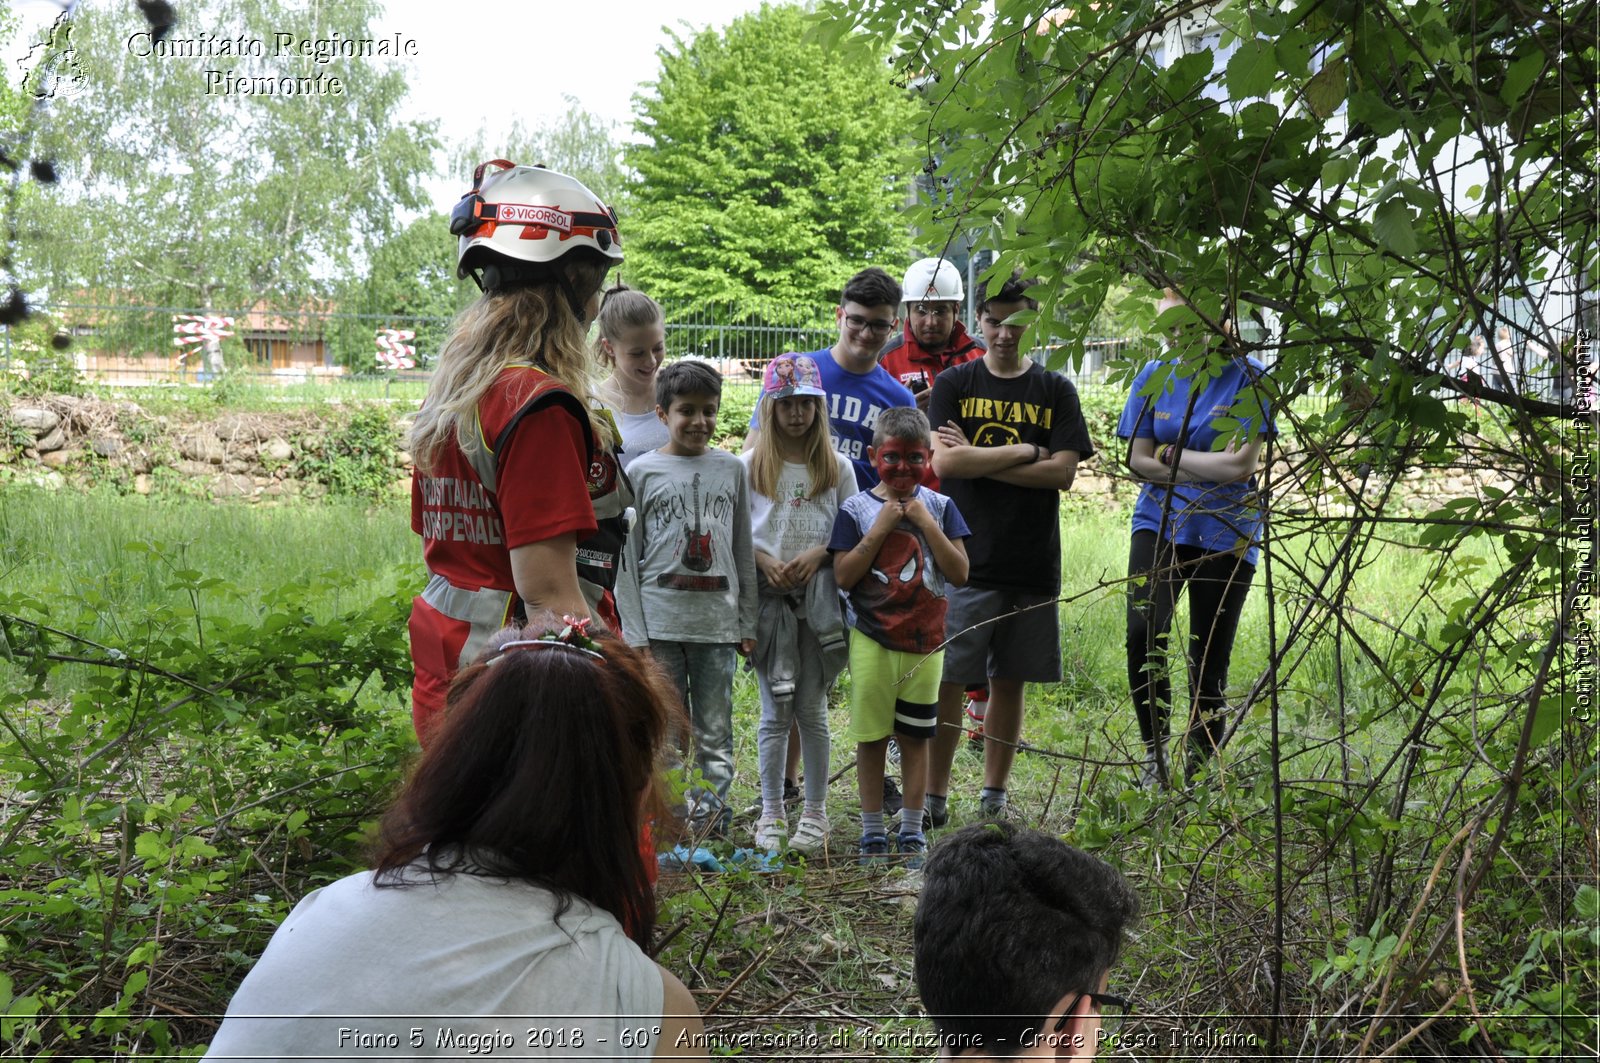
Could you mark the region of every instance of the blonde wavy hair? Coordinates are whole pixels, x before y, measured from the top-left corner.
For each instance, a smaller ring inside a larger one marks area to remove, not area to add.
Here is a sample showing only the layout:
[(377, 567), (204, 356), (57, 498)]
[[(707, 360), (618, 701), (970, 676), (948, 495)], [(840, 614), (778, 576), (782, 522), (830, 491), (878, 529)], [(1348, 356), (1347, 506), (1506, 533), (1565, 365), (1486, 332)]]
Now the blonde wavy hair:
[[(465, 450), (478, 429), (477, 410), (480, 401), (507, 365), (532, 364), (560, 380), (589, 412), (590, 430), (601, 447), (614, 442), (609, 420), (596, 414), (592, 397), (591, 356), (587, 342), (588, 322), (575, 313), (554, 273), (551, 279), (509, 289), (487, 291), (458, 316), (444, 345), (425, 400), (410, 434), (410, 448), (418, 468), (425, 474), (433, 471), (444, 448), (452, 441)], [(565, 256), (554, 268), (562, 270), (575, 298), (585, 305), (603, 281), (610, 263), (596, 257)]]
[[(809, 486), (808, 499), (814, 499), (836, 488), (839, 482), (839, 465), (832, 442), (829, 418), (821, 399), (815, 396), (799, 396), (802, 400), (811, 402), (816, 412), (810, 429), (803, 441)], [(765, 498), (773, 499), (784, 462), (776, 419), (777, 400), (769, 395), (761, 398), (759, 406), (759, 422), (761, 426), (753, 450), (750, 467), (750, 489)]]

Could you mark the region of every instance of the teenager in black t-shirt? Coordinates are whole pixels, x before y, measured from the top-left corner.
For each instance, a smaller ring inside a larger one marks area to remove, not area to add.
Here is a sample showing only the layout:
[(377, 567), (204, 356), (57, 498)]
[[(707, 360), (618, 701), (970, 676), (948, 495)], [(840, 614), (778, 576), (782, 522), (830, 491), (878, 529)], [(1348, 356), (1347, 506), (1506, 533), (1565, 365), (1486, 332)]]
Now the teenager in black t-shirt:
[(989, 349), (982, 358), (947, 370), (936, 377), (929, 414), (935, 429), (934, 466), (946, 493), (956, 500), (973, 533), (967, 544), (972, 565), (967, 587), (951, 591), (947, 630), (954, 637), (947, 647), (936, 736), (929, 765), (928, 809), (931, 826), (942, 825), (965, 687), (988, 680), (991, 690), (985, 742), (985, 784), (980, 805), (983, 815), (999, 815), (1006, 806), (1005, 789), (1021, 728), (1025, 683), (1060, 679), (1059, 623), (1055, 603), (1060, 587), (1059, 492), (1070, 488), (1079, 462), (1094, 453), (1073, 384), (1060, 374), (1048, 372), (1023, 357), (1025, 326), (1005, 323), (1013, 315), (1038, 306), (1015, 275), (979, 307), (979, 324)]

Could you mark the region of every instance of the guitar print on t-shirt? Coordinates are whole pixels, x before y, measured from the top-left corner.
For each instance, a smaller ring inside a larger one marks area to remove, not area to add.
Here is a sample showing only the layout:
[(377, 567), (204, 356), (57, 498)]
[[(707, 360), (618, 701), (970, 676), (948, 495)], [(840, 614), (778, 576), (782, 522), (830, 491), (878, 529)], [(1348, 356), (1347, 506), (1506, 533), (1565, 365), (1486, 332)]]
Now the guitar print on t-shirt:
[(686, 542), (682, 560), (685, 567), (695, 572), (704, 572), (712, 568), (713, 560), (712, 536), (709, 531), (702, 533), (701, 524), (701, 511), (699, 495), (700, 474), (696, 472), (693, 478), (693, 507), (694, 525), (692, 529), (686, 529)]
[(657, 585), (665, 588), (694, 591), (720, 591), (728, 589), (729, 581), (727, 575), (697, 575), (709, 571), (715, 564), (712, 530), (702, 530), (702, 516), (699, 490), (701, 477), (698, 472), (693, 475), (692, 486), (693, 503), (692, 507), (693, 525), (684, 529), (684, 546), (679, 560), (683, 566), (696, 575), (664, 572), (657, 576)]

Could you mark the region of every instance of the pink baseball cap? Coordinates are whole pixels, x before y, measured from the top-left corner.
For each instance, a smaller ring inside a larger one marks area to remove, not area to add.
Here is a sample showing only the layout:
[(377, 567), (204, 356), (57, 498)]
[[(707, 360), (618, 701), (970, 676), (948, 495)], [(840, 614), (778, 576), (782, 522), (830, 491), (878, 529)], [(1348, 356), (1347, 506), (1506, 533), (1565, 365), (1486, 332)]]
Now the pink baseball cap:
[(825, 397), (826, 393), (822, 386), (820, 371), (815, 360), (806, 355), (795, 353), (785, 353), (774, 358), (764, 370), (762, 396), (777, 399), (799, 396)]

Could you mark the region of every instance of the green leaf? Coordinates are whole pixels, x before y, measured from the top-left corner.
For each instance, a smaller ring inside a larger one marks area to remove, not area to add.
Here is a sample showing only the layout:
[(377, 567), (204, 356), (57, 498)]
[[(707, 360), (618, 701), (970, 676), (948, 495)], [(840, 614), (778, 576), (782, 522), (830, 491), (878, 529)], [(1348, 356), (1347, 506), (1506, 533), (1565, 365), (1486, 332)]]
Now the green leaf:
[(141, 834), (136, 838), (134, 850), (137, 856), (149, 862), (158, 863), (164, 862), (170, 851), (170, 847), (159, 833), (146, 832)]
[(1187, 54), (1177, 60), (1168, 68), (1163, 77), (1167, 84), (1168, 90), (1175, 99), (1182, 99), (1188, 96), (1201, 84), (1214, 68), (1215, 54), (1208, 49)]
[(1536, 708), (1529, 739), (1530, 747), (1537, 747), (1544, 744), (1562, 725), (1566, 717), (1566, 699), (1559, 695), (1550, 695), (1541, 699)]
[(1535, 49), (1528, 54), (1513, 60), (1507, 68), (1504, 82), (1499, 95), (1501, 100), (1509, 105), (1514, 106), (1522, 99), (1544, 68), (1547, 58), (1543, 50)]
[(1355, 169), (1355, 161), (1347, 156), (1337, 156), (1323, 163), (1321, 178), (1324, 188), (1330, 189), (1349, 180)]
[(1580, 919), (1589, 922), (1600, 921), (1600, 890), (1586, 883), (1579, 886), (1574, 902), (1575, 911)]
[(1254, 39), (1242, 40), (1238, 49), (1230, 59), (1226, 73), (1226, 84), (1230, 98), (1237, 102), (1253, 97), (1265, 96), (1271, 89), (1279, 68), (1272, 43)]
[(1392, 198), (1378, 207), (1374, 215), (1374, 232), (1381, 246), (1392, 253), (1404, 257), (1414, 255), (1418, 249), (1418, 243), (1414, 228), (1413, 214), (1403, 198)]
[(1341, 57), (1328, 63), (1306, 83), (1305, 94), (1307, 105), (1313, 114), (1322, 119), (1330, 118), (1345, 100), (1348, 88), (1348, 79), (1345, 60)]

